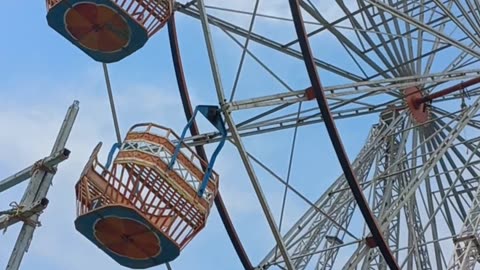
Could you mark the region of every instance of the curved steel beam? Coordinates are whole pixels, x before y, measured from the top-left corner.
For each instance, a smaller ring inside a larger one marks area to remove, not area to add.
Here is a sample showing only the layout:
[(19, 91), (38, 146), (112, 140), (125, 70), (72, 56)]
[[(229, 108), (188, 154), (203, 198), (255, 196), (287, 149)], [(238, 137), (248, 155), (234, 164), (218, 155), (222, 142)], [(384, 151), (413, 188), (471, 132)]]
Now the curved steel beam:
[(313, 90), (330, 138), (345, 176), (355, 199), (368, 226), (388, 266), (392, 269), (400, 269), (387, 243), (384, 238), (379, 226), (374, 216), (369, 207), (366, 199), (351, 168), (350, 163), (337, 130), (328, 105), (319, 76), (317, 72), (313, 57), (305, 29), (298, 0), (289, 0), (291, 12), (299, 42)]
[[(168, 22), (169, 39), (178, 87), (187, 121), (191, 119), (193, 115), (193, 111), (183, 70), (183, 67), (181, 59), (176, 31), (175, 18), (173, 13)], [(215, 199), (215, 204), (227, 232), (237, 254), (243, 266), (247, 270), (253, 270), (253, 267), (238, 236), (219, 192)], [(203, 145), (197, 145), (195, 148), (198, 155), (208, 163), (208, 159)], [(198, 127), (195, 120), (193, 120), (190, 130), (192, 136), (199, 135)], [(202, 168), (204, 171), (207, 169), (206, 165), (202, 163)]]

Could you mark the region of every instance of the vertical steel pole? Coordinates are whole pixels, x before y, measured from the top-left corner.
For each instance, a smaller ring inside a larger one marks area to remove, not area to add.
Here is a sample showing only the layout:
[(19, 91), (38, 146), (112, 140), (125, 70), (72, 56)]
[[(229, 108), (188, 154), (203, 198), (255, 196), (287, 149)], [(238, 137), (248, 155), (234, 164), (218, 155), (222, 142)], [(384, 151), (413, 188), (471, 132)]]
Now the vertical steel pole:
[[(54, 172), (48, 172), (39, 169), (34, 172), (20, 204), (27, 206), (40, 199), (45, 198), (52, 183)], [(6, 270), (18, 270), (24, 255), (28, 250), (35, 230), (34, 226), (24, 223), (21, 230), (14, 248), (6, 268)], [(66, 143), (71, 131), (79, 109), (79, 101), (75, 101), (69, 108), (51, 153), (52, 155), (65, 147)], [(32, 222), (38, 223), (39, 215), (35, 215), (31, 217)]]

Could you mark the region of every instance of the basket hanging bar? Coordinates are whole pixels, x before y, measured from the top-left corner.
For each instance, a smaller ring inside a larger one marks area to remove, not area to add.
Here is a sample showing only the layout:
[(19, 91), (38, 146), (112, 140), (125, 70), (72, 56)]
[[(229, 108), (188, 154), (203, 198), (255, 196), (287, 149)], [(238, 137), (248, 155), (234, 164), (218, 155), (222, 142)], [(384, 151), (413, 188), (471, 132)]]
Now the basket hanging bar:
[(122, 143), (118, 143), (118, 142), (113, 144), (111, 149), (108, 155), (107, 161), (104, 168), (109, 169), (113, 160), (113, 156), (115, 152), (115, 150), (120, 150)]
[(218, 106), (208, 105), (198, 105), (195, 109), (192, 117), (184, 128), (180, 137), (180, 140), (177, 142), (174, 153), (171, 160), (170, 160), (168, 168), (171, 169), (175, 163), (180, 151), (180, 149), (186, 135), (187, 130), (189, 129), (193, 122), (198, 112), (200, 112), (220, 133), (222, 137), (217, 147), (211, 157), (206, 171), (203, 178), (202, 182), (197, 192), (198, 197), (202, 197), (211, 175), (216, 158), (225, 144), (227, 133), (224, 122), (221, 116), (220, 111)]

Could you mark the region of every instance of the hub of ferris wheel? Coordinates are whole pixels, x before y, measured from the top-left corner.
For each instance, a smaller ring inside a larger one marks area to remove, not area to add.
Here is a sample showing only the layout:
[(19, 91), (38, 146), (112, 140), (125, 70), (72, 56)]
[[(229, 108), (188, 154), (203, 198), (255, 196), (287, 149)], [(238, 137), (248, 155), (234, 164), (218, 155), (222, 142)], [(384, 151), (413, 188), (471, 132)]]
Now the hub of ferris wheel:
[(465, 89), (470, 86), (480, 83), (480, 77), (478, 77), (452, 86), (437, 92), (428, 95), (424, 95), (424, 93), (417, 87), (411, 87), (404, 90), (404, 97), (406, 106), (411, 113), (412, 117), (417, 123), (421, 124), (425, 123), (430, 120), (430, 105), (435, 99), (439, 99), (454, 92), (459, 91), (464, 91), (460, 94), (462, 94), (462, 107), (464, 107), (463, 100), (464, 96), (463, 95), (467, 95)]

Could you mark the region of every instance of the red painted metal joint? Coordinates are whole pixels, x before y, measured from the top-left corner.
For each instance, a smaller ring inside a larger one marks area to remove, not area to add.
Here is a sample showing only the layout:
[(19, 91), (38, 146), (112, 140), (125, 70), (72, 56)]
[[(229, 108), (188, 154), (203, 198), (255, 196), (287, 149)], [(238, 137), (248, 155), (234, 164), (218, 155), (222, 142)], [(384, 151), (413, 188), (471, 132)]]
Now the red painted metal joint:
[(308, 100), (312, 100), (316, 98), (314, 90), (312, 87), (308, 87), (310, 88), (305, 89), (305, 96), (307, 99)]
[(376, 241), (373, 236), (369, 236), (365, 238), (365, 242), (366, 244), (369, 248), (373, 248), (377, 247), (377, 245)]

